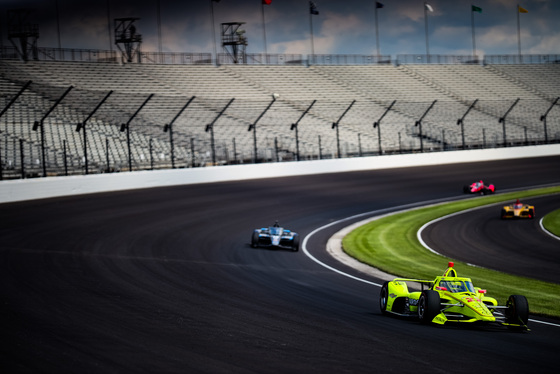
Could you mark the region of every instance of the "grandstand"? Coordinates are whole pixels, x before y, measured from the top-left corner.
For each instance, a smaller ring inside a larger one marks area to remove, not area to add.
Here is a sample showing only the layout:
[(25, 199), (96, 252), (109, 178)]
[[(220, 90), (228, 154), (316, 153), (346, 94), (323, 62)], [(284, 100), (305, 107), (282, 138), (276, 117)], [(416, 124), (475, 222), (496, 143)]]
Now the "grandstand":
[[(310, 66), (304, 59), (275, 58), (276, 64), (213, 64), (211, 60), (179, 59), (180, 63), (123, 63), (115, 59), (78, 58), (71, 61), (49, 57), (24, 62), (11, 53), (2, 53), (0, 62), (0, 161), (3, 178), (92, 173), (177, 167), (195, 167), (219, 164), (294, 161), (298, 155), (300, 160), (371, 155), (402, 152), (422, 152), (560, 142), (560, 112), (553, 107), (560, 92), (560, 66), (546, 57), (530, 64), (477, 62), (437, 64), (392, 62), (364, 59), (372, 63), (340, 65), (318, 63)], [(377, 129), (372, 126), (394, 102)], [(298, 140), (291, 127), (298, 119)], [(129, 134), (121, 131), (121, 125), (129, 122)], [(170, 133), (163, 130), (177, 116)], [(87, 143), (88, 170), (84, 150), (84, 138)], [(90, 116), (83, 130), (75, 129)], [(456, 124), (464, 116), (463, 127)]]

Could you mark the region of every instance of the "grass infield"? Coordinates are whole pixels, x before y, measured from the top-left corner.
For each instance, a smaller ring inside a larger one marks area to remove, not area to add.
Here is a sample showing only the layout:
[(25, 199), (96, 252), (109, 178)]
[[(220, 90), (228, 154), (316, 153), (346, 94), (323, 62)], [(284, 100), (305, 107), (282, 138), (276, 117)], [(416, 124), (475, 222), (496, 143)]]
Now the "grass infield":
[[(417, 232), (426, 223), (437, 218), (456, 212), (484, 205), (515, 199), (550, 194), (560, 193), (560, 186), (517, 192), (485, 196), (420, 208), (392, 215), (373, 221), (354, 230), (343, 239), (343, 248), (346, 253), (360, 261), (397, 276), (418, 279), (432, 279), (444, 271), (450, 259), (433, 253), (421, 245), (417, 238)], [(560, 284), (556, 284), (512, 275), (505, 273), (473, 266), (459, 261), (454, 261), (459, 276), (471, 278), (475, 286), (488, 290), (488, 296), (495, 297), (501, 305), (504, 305), (508, 297), (513, 294), (525, 295), (529, 302), (530, 312), (533, 314), (560, 318)], [(558, 226), (559, 211), (555, 211), (556, 217), (555, 221)]]
[(560, 209), (552, 212), (546, 215), (543, 219), (543, 225), (546, 229), (547, 230), (557, 236), (560, 237)]

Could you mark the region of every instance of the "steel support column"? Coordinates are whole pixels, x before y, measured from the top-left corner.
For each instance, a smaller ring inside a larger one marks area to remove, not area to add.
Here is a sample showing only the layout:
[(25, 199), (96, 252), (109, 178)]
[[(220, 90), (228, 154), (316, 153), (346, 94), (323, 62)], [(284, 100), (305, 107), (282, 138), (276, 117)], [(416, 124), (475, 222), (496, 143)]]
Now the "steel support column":
[(40, 121), (35, 121), (32, 130), (36, 132), (39, 126), (41, 130), (41, 145), (42, 161), (43, 177), (46, 177), (46, 163), (45, 144), (44, 125), (44, 121), (50, 114), (59, 104), (70, 91), (74, 86), (69, 86), (67, 90), (63, 94), (54, 104), (42, 118)]
[(131, 122), (136, 116), (140, 111), (148, 102), (154, 95), (155, 94), (150, 94), (146, 100), (143, 103), (130, 118), (127, 122), (126, 124), (122, 124), (120, 130), (122, 132), (126, 131), (127, 141), (128, 155), (128, 159), (129, 171), (132, 171), (132, 159), (130, 141), (130, 133), (129, 126)]
[(478, 101), (478, 99), (476, 99), (470, 106), (461, 118), (457, 120), (457, 125), (460, 125), (461, 127), (462, 141), (462, 147), (464, 150), (466, 146), (465, 143), (464, 124), (464, 120), (469, 112), (472, 110)]
[(516, 100), (510, 107), (503, 116), (499, 119), (499, 123), (502, 123), (503, 127), (503, 143), (504, 147), (507, 147), (506, 125), (506, 117), (520, 100), (520, 98), (517, 98)]
[(206, 132), (210, 131), (211, 135), (211, 142), (212, 158), (212, 162), (215, 167), (216, 162), (215, 149), (214, 127), (214, 125), (232, 103), (235, 99), (236, 98), (232, 98), (228, 103), (220, 112), (211, 123), (206, 126), (205, 131)]
[(394, 100), (378, 120), (378, 121), (373, 124), (373, 127), (378, 129), (378, 150), (380, 156), (382, 153), (382, 146), (380, 125), (381, 121), (392, 108), (396, 102), (398, 100)]
[(352, 102), (346, 109), (339, 118), (338, 121), (332, 124), (332, 129), (336, 129), (337, 150), (337, 158), (340, 158), (340, 149), (339, 130), (339, 123), (347, 112), (349, 111), (356, 101), (357, 100), (353, 100)]
[(438, 100), (434, 100), (427, 110), (424, 113), (418, 121), (416, 121), (415, 126), (418, 126), (419, 128), (420, 148), (421, 152), (423, 152), (424, 151), (423, 144), (422, 122), (425, 117), (428, 113), (434, 106), (437, 101)]
[(273, 98), (272, 100), (266, 108), (258, 117), (255, 121), (254, 123), (249, 126), (248, 131), (253, 131), (254, 152), (254, 163), (258, 163), (257, 148), (257, 141), (256, 130), (256, 126), (258, 122), (270, 108), (274, 103), (275, 102), (277, 97), (276, 94), (273, 94)]
[(92, 117), (108, 98), (113, 92), (112, 90), (108, 92), (108, 93), (88, 116), (83, 122), (78, 124), (76, 128), (77, 133), (78, 132), (82, 129), (83, 129), (83, 141), (85, 165), (85, 174), (87, 175), (89, 171), (88, 164), (87, 143), (87, 139), (86, 122)]
[(174, 123), (179, 117), (183, 112), (195, 98), (195, 96), (192, 96), (189, 100), (181, 109), (171, 121), (170, 123), (165, 125), (163, 129), (164, 133), (169, 131), (170, 140), (170, 144), (171, 158), (172, 168), (175, 168), (174, 155), (173, 129), (173, 125)]
[(306, 109), (300, 117), (295, 123), (291, 125), (290, 130), (295, 130), (296, 140), (296, 160), (300, 162), (299, 142), (298, 125), (302, 118), (306, 115), (317, 100), (313, 100), (313, 101), (310, 106)]
[(550, 107), (547, 110), (544, 115), (541, 116), (540, 120), (543, 122), (544, 128), (545, 144), (549, 143), (548, 142), (547, 120), (547, 117), (549, 113), (557, 103), (560, 98), (560, 97), (557, 97)]

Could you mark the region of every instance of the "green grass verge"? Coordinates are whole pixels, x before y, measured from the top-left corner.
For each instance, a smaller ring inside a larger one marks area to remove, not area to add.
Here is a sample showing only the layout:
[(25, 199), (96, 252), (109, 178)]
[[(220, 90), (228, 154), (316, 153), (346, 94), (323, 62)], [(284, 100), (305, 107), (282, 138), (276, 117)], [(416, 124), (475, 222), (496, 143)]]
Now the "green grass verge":
[(560, 237), (560, 209), (552, 212), (546, 215), (543, 219), (543, 225), (546, 229), (547, 230), (555, 235)]
[[(458, 211), (489, 204), (547, 194), (560, 193), (560, 186), (519, 192), (494, 195), (425, 207), (384, 217), (364, 225), (354, 230), (343, 239), (343, 248), (346, 253), (360, 261), (397, 276), (420, 279), (432, 279), (443, 272), (447, 266), (448, 258), (434, 254), (422, 246), (417, 238), (417, 233), (421, 226), (432, 220)], [(488, 290), (488, 296), (495, 297), (499, 303), (504, 303), (509, 295), (514, 294), (524, 295), (529, 299), (530, 313), (555, 317), (560, 317), (560, 285), (532, 279), (515, 276), (500, 272), (467, 265), (459, 261), (454, 261), (459, 276), (470, 277), (475, 285)]]

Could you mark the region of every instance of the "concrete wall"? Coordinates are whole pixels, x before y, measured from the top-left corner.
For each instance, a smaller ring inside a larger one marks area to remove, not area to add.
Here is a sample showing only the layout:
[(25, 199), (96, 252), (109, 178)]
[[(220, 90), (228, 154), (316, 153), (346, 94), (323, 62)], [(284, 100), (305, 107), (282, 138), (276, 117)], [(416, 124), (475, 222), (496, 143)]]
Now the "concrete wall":
[(167, 186), (279, 177), (381, 169), (469, 162), (560, 155), (560, 144), (522, 147), (411, 154), (371, 157), (294, 162), (238, 165), (200, 168), (129, 172), (110, 174), (99, 174), (83, 176), (53, 177), (19, 180), (0, 181), (0, 203), (92, 193)]

